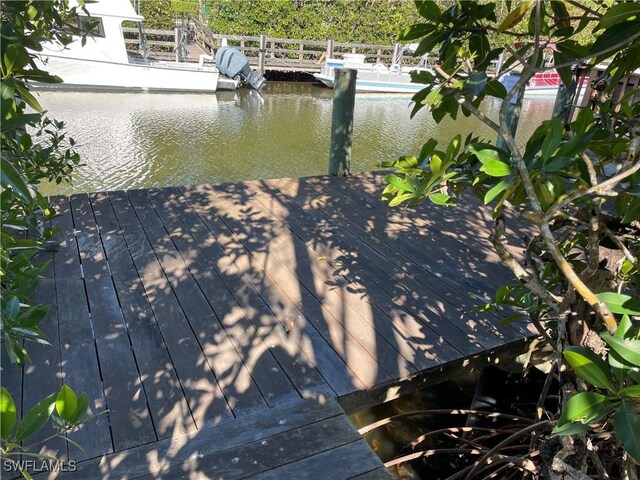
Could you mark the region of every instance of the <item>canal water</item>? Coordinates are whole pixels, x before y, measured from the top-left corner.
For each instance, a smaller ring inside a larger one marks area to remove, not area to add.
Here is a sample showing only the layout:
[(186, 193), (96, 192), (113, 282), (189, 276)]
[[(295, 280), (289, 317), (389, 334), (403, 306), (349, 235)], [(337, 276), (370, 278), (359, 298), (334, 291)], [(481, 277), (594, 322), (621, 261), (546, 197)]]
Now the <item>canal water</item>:
[[(77, 142), (83, 165), (75, 170), (73, 185), (42, 185), (44, 194), (65, 194), (119, 189), (146, 188), (271, 178), (307, 176), (325, 174), (327, 170), (332, 109), (332, 90), (309, 83), (271, 82), (262, 93), (250, 90), (212, 94), (145, 94), (70, 92), (40, 92), (40, 102), (52, 118), (65, 121), (68, 132)], [(375, 169), (380, 162), (419, 152), (423, 143), (431, 136), (443, 142), (460, 132), (464, 137), (469, 132), (494, 140), (494, 134), (477, 120), (460, 116), (456, 121), (446, 120), (438, 126), (425, 108), (410, 120), (411, 104), (409, 95), (358, 94), (356, 100), (352, 157), (352, 172)], [(540, 121), (550, 118), (554, 99), (544, 97), (524, 101), (519, 138), (527, 138)], [(495, 119), (500, 103), (489, 101), (482, 108)]]

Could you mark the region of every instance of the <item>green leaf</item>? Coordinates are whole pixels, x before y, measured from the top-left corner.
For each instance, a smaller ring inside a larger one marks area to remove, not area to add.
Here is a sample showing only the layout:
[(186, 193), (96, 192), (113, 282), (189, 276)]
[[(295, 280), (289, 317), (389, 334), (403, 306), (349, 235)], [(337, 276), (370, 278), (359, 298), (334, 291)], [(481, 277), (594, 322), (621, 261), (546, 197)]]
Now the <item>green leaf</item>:
[(24, 114), (16, 115), (7, 120), (3, 120), (0, 127), (2, 132), (5, 132), (16, 129), (21, 128), (28, 124), (33, 124), (39, 121), (42, 115), (35, 113), (33, 114)]
[(607, 331), (601, 334), (601, 336), (610, 347), (614, 351), (621, 357), (633, 365), (640, 366), (640, 340), (628, 339), (610, 335)]
[(598, 421), (608, 413), (617, 405), (604, 395), (593, 392), (581, 392), (572, 396), (566, 404), (562, 412), (557, 425), (552, 432), (552, 435), (568, 434), (566, 432), (571, 425), (576, 422), (583, 424), (587, 424)]
[(484, 172), (488, 175), (492, 177), (502, 177), (510, 175), (511, 171), (509, 165), (499, 160), (492, 159), (483, 163), (483, 165), (479, 170)]
[(615, 337), (623, 338), (627, 338), (627, 334), (632, 332), (633, 323), (628, 315), (623, 315), (614, 334)]
[(603, 292), (596, 295), (600, 301), (605, 303), (612, 313), (617, 314), (640, 315), (640, 299), (634, 298), (630, 296), (613, 292)]
[[(605, 30), (603, 34), (598, 37), (591, 48), (590, 55), (596, 56), (608, 49), (614, 48), (618, 45), (623, 43), (629, 39), (633, 35), (637, 33), (638, 25), (634, 22), (628, 22), (628, 23), (616, 25)], [(607, 56), (612, 55), (609, 53), (604, 54)]]
[(10, 75), (16, 71), (22, 70), (28, 63), (30, 58), (29, 55), (23, 45), (15, 43), (6, 47), (3, 59), (4, 63), (5, 71), (3, 72), (4, 76)]
[(451, 141), (447, 147), (446, 156), (447, 161), (451, 161), (458, 153), (460, 149), (462, 140), (460, 134), (457, 134)]
[(4, 315), (3, 316), (7, 319), (14, 319), (17, 317), (20, 310), (20, 302), (17, 296), (13, 296), (5, 303), (3, 311)]
[(469, 145), (466, 150), (475, 155), (481, 163), (485, 164), (486, 162), (494, 160), (498, 160), (499, 156), (497, 150), (490, 148), (477, 149), (477, 146), (482, 146), (485, 144), (478, 144), (474, 145)]
[(570, 20), (568, 19), (569, 15), (568, 11), (566, 7), (562, 1), (553, 0), (550, 2), (554, 20), (558, 28), (565, 28), (570, 26)]
[(439, 175), (441, 171), (442, 167), (442, 161), (439, 155), (438, 155), (434, 153), (431, 157), (429, 162), (429, 166), (431, 171), (434, 175)]
[(494, 199), (510, 186), (513, 184), (514, 180), (512, 179), (505, 179), (500, 182), (489, 190), (484, 197), (484, 203), (487, 204), (494, 200)]
[(624, 211), (624, 215), (621, 222), (627, 224), (636, 221), (640, 220), (640, 198), (633, 198), (629, 203)]
[(86, 414), (89, 404), (89, 399), (87, 393), (83, 393), (77, 398), (77, 405), (75, 413), (71, 419), (70, 423), (74, 424), (80, 421)]
[(589, 425), (578, 422), (568, 422), (563, 424), (558, 423), (551, 433), (551, 436), (560, 435), (565, 435), (569, 436), (588, 431), (590, 429)]
[(405, 28), (398, 38), (401, 40), (412, 40), (423, 37), (429, 34), (435, 30), (435, 26), (428, 24), (416, 24)]
[(466, 88), (469, 95), (471, 95), (472, 99), (483, 95), (486, 87), (488, 78), (486, 72), (473, 72), (470, 76), (466, 83)]
[(71, 388), (66, 385), (63, 385), (56, 399), (56, 410), (59, 416), (69, 423), (76, 413), (77, 405), (77, 398), (75, 392)]
[(507, 93), (506, 89), (503, 84), (499, 81), (494, 79), (495, 80), (490, 80), (487, 84), (486, 90), (486, 94), (494, 97), (503, 99), (506, 97)]
[(42, 400), (29, 410), (20, 423), (16, 432), (15, 439), (17, 442), (29, 437), (42, 428), (47, 421), (53, 411), (57, 395), (57, 393), (53, 393)]
[(416, 0), (415, 3), (419, 15), (428, 20), (436, 20), (441, 17), (441, 13), (439, 8), (435, 1), (427, 0)]
[(490, 45), (488, 40), (485, 34), (479, 33), (473, 33), (469, 38), (469, 47), (470, 51), (476, 55), (474, 62), (477, 65), (481, 63), (490, 52)]
[(501, 33), (516, 25), (523, 19), (527, 12), (529, 8), (533, 5), (534, 1), (530, 0), (518, 4), (515, 9), (511, 11), (503, 21), (498, 28), (498, 33)]
[(410, 192), (414, 194), (416, 193), (414, 187), (408, 182), (394, 175), (388, 175), (383, 178), (384, 181), (393, 186), (404, 192)]
[(640, 399), (640, 385), (633, 385), (623, 388), (620, 392), (621, 396), (633, 399)]
[(10, 394), (4, 387), (0, 387), (0, 438), (6, 441), (13, 430), (16, 418), (16, 409), (15, 404)]
[(406, 193), (404, 194), (395, 196), (389, 203), (389, 207), (394, 207), (399, 205), (404, 202), (413, 198), (415, 198), (415, 194), (411, 193)]
[(574, 159), (570, 157), (564, 156), (556, 156), (546, 163), (544, 164), (542, 168), (544, 172), (551, 173), (556, 172), (565, 168), (573, 163)]
[(635, 2), (625, 3), (619, 3), (613, 6), (606, 11), (596, 29), (597, 30), (611, 27), (619, 23), (631, 20), (637, 20), (640, 14), (640, 3)]
[(623, 445), (628, 454), (636, 461), (640, 463), (640, 415), (637, 410), (629, 401), (623, 400), (620, 406), (616, 412), (613, 419), (615, 433), (617, 438)]
[(443, 41), (447, 36), (446, 32), (435, 31), (427, 36), (421, 40), (417, 48), (414, 53), (414, 56), (421, 56), (428, 53), (431, 53), (437, 45)]
[(555, 117), (547, 122), (547, 134), (542, 144), (542, 151), (541, 151), (543, 160), (546, 160), (551, 157), (560, 144), (564, 133), (564, 127), (562, 123), (559, 119)]
[(578, 376), (592, 385), (596, 387), (607, 389), (611, 391), (616, 391), (611, 380), (612, 374), (608, 365), (596, 354), (588, 348), (575, 346), (569, 346), (564, 350), (563, 355), (567, 362)]
[(0, 184), (5, 188), (11, 188), (15, 193), (19, 197), (28, 204), (31, 204), (33, 200), (31, 191), (20, 174), (12, 164), (3, 159), (1, 163)]
[(437, 193), (429, 195), (429, 199), (435, 204), (438, 205), (453, 205), (453, 204), (450, 200), (451, 196), (441, 193)]
[(568, 61), (571, 61), (578, 58), (582, 58), (587, 56), (589, 52), (587, 47), (584, 46), (573, 40), (565, 40), (557, 44), (557, 50), (563, 54)]
[(28, 89), (24, 86), (19, 83), (16, 83), (15, 88), (19, 95), (22, 100), (34, 110), (38, 112), (42, 112), (43, 111), (42, 107), (38, 101)]

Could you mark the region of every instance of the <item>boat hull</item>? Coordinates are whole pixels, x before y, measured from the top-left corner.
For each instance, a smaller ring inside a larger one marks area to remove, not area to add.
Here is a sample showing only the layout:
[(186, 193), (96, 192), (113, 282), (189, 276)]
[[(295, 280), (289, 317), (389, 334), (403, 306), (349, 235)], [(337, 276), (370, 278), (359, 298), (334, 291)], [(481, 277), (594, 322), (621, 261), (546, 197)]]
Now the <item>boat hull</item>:
[(218, 71), (214, 68), (199, 68), (194, 64), (155, 61), (142, 63), (124, 63), (92, 60), (51, 55), (42, 55), (39, 61), (42, 68), (62, 78), (63, 84), (34, 84), (35, 88), (56, 88), (80, 90), (125, 91), (193, 92), (210, 93), (222, 89), (230, 90), (237, 88), (237, 81), (230, 79), (221, 79)]
[[(390, 73), (378, 73), (362, 70), (358, 70), (356, 82), (356, 92), (399, 93), (415, 93), (423, 89), (426, 85), (415, 83), (410, 83), (410, 79), (409, 75), (403, 72), (398, 74)], [(556, 73), (546, 73), (537, 75), (533, 78), (525, 90), (525, 97), (548, 96), (555, 96), (561, 83), (560, 76)], [(334, 88), (334, 71), (333, 65), (329, 73), (323, 72), (313, 76), (319, 81), (329, 88)], [(587, 79), (583, 79), (583, 86), (587, 84)]]
[[(417, 92), (424, 88), (425, 85), (406, 82), (399, 82), (392, 79), (378, 78), (380, 79), (363, 79), (359, 74), (356, 80), (356, 92), (366, 93), (408, 93), (412, 94)], [(334, 88), (334, 78), (331, 76), (321, 74), (317, 74), (313, 76), (329, 88)]]

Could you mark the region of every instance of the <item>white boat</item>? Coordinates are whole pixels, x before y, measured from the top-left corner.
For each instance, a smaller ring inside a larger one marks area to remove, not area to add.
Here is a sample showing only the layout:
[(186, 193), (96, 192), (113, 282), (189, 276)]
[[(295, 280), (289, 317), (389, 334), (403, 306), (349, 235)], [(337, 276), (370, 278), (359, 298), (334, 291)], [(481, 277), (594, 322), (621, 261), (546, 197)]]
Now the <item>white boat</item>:
[(41, 68), (63, 79), (63, 84), (34, 84), (34, 88), (54, 88), (121, 91), (213, 92), (220, 90), (236, 90), (239, 86), (239, 80), (223, 77), (217, 68), (204, 65), (204, 55), (199, 64), (151, 60), (143, 57), (137, 58), (127, 52), (122, 27), (124, 21), (136, 22), (141, 28), (144, 18), (136, 14), (129, 0), (99, 0), (85, 3), (85, 7), (91, 16), (80, 16), (80, 26), (95, 24), (86, 37), (86, 43), (83, 47), (79, 37), (64, 48), (57, 44), (45, 43), (41, 52), (35, 52)]
[(331, 58), (327, 59), (320, 73), (313, 76), (328, 87), (333, 88), (335, 77), (335, 70), (344, 68), (357, 70), (356, 87), (356, 92), (403, 93), (415, 93), (424, 88), (424, 84), (411, 83), (411, 71), (427, 71), (434, 74), (432, 69), (428, 67), (426, 56), (417, 67), (401, 66), (401, 54), (396, 58), (390, 68), (381, 63), (367, 63), (365, 54), (343, 54), (343, 59)]

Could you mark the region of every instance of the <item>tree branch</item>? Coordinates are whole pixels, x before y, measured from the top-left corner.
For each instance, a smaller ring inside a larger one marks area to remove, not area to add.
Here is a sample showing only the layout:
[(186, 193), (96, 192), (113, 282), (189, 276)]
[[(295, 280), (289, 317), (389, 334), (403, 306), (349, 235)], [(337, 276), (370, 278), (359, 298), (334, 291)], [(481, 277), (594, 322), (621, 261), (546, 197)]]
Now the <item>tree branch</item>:
[(494, 232), (491, 236), (490, 239), (503, 263), (508, 267), (519, 281), (528, 289), (535, 294), (552, 309), (557, 312), (560, 312), (559, 304), (561, 299), (557, 297), (545, 289), (539, 282), (537, 278), (532, 277), (512, 255), (507, 246), (505, 222), (500, 215), (495, 221)]
[(572, 193), (559, 198), (547, 211), (544, 215), (543, 220), (545, 221), (549, 221), (555, 217), (559, 210), (560, 210), (579, 198), (589, 195), (608, 190), (614, 187), (628, 177), (640, 170), (640, 161), (630, 168), (602, 182), (587, 189), (579, 190), (574, 190)]

